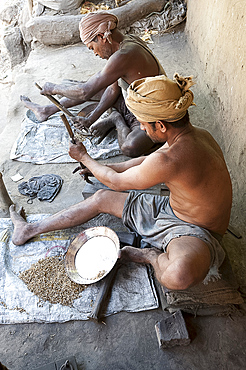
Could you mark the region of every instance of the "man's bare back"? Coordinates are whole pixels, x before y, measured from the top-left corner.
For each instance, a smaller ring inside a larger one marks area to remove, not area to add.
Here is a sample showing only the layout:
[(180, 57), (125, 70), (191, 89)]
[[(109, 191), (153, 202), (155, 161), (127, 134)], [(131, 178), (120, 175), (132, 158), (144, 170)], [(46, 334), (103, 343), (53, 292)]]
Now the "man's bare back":
[(158, 153), (163, 156), (163, 165), (168, 162), (172, 164), (172, 168), (168, 176), (162, 179), (170, 190), (170, 203), (176, 216), (183, 220), (200, 226), (209, 230), (223, 235), (227, 228), (229, 222), (232, 198), (232, 190), (230, 177), (227, 169), (221, 149), (213, 138), (206, 130), (192, 126), (189, 126), (186, 131), (176, 138), (173, 144), (168, 148), (161, 148), (155, 152), (154, 156)]

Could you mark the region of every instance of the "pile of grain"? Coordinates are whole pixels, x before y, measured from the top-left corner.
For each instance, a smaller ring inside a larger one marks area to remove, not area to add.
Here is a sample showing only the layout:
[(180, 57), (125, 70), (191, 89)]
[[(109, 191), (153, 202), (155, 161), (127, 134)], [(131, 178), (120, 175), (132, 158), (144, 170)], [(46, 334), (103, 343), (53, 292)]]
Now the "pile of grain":
[(74, 282), (69, 278), (66, 272), (63, 259), (57, 256), (55, 257), (49, 257), (40, 260), (34, 264), (27, 270), (19, 274), (19, 278), (27, 285), (28, 289), (32, 292), (42, 300), (47, 301), (54, 304), (58, 303), (62, 305), (68, 306), (72, 306), (74, 300), (78, 298), (80, 294), (86, 287), (86, 285), (81, 285)]

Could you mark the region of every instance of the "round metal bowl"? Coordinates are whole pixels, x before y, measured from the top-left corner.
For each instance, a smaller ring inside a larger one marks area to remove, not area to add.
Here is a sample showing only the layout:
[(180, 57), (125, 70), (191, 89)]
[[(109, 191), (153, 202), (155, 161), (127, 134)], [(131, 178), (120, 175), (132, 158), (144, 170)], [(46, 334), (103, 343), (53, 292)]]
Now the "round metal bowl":
[(108, 227), (99, 226), (97, 227), (89, 228), (81, 233), (73, 240), (68, 249), (65, 256), (65, 268), (70, 279), (79, 284), (91, 284), (100, 280), (108, 274), (114, 266), (118, 258), (118, 254), (120, 247), (119, 239), (116, 233)]

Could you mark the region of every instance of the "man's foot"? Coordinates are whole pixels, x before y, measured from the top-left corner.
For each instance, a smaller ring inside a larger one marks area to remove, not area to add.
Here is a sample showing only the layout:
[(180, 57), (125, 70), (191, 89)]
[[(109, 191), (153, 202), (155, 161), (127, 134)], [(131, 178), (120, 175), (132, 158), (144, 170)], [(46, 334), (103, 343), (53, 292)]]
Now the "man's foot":
[(22, 218), (21, 213), (23, 213), (23, 208), (21, 208), (17, 213), (15, 210), (15, 205), (13, 204), (9, 207), (10, 217), (14, 225), (14, 231), (12, 237), (12, 242), (16, 245), (22, 245), (33, 236), (31, 235), (30, 234), (30, 229), (32, 224), (27, 223), (23, 217)]
[(28, 97), (21, 95), (20, 98), (20, 100), (24, 103), (25, 107), (31, 110), (35, 115), (35, 116), (39, 122), (42, 122), (47, 120), (49, 116), (46, 112), (45, 114), (45, 107), (43, 107), (38, 104), (32, 102)]
[(161, 253), (163, 253), (162, 251), (158, 249), (153, 247), (149, 248), (146, 248), (142, 249), (129, 246), (125, 246), (127, 247), (123, 247), (120, 251), (120, 259), (128, 261), (130, 261), (138, 263), (151, 264), (155, 263)]
[(94, 123), (90, 126), (90, 130), (94, 136), (98, 136), (102, 137), (105, 136), (110, 129), (116, 126), (116, 120), (119, 115), (120, 115), (117, 111), (113, 111), (109, 116), (109, 117), (106, 118)]

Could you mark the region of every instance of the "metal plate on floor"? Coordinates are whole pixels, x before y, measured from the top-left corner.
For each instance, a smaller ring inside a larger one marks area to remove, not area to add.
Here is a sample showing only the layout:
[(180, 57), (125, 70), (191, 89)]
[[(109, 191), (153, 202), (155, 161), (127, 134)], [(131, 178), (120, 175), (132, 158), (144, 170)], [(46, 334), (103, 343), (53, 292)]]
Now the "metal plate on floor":
[(110, 228), (102, 226), (93, 227), (86, 230), (79, 234), (72, 242), (69, 247), (65, 256), (65, 268), (70, 279), (79, 284), (92, 284), (104, 278), (111, 270), (114, 266), (118, 258), (118, 254), (120, 247), (119, 239), (116, 233)]

